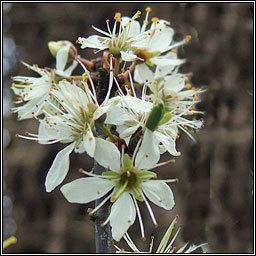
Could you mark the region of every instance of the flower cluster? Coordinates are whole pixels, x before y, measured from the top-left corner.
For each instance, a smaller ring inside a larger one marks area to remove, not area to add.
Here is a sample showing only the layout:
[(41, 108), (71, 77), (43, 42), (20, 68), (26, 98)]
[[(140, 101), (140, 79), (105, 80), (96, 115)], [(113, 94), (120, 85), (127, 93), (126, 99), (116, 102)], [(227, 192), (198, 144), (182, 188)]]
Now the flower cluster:
[[(50, 192), (63, 182), (69, 170), (69, 156), (74, 151), (80, 154), (86, 153), (106, 169), (101, 175), (81, 170), (86, 176), (63, 185), (60, 190), (69, 202), (83, 204), (102, 198), (102, 202), (89, 213), (93, 214), (108, 201), (112, 203), (110, 215), (102, 225), (111, 224), (113, 237), (117, 242), (122, 238), (138, 216), (142, 237), (145, 237), (143, 221), (137, 201), (144, 202), (156, 227), (157, 223), (149, 202), (170, 211), (175, 205), (173, 193), (168, 183), (177, 181), (177, 179), (159, 180), (155, 171), (157, 167), (174, 161), (174, 159), (164, 162), (160, 162), (161, 155), (166, 152), (173, 156), (182, 154), (176, 149), (176, 142), (182, 131), (194, 140), (192, 133), (203, 126), (203, 121), (195, 118), (201, 112), (194, 109), (202, 89), (192, 88), (190, 81), (190, 74), (179, 74), (179, 66), (186, 61), (177, 57), (178, 47), (189, 42), (192, 36), (187, 36), (181, 41), (177, 42), (173, 40), (174, 31), (169, 22), (154, 17), (149, 25), (150, 8), (146, 8), (146, 15), (142, 27), (137, 20), (141, 14), (139, 10), (132, 18), (122, 16), (117, 12), (112, 30), (107, 19), (107, 32), (92, 27), (102, 35), (93, 35), (86, 38), (79, 37), (77, 41), (83, 48), (93, 48), (97, 52), (103, 51), (102, 57), (90, 61), (80, 56), (75, 46), (67, 41), (52, 42), (48, 44), (51, 53), (56, 59), (56, 68), (40, 68), (36, 65), (23, 64), (37, 73), (40, 77), (13, 76), (12, 90), (17, 96), (17, 107), (13, 108), (13, 112), (17, 112), (19, 119), (35, 118), (39, 123), (38, 134), (28, 133), (19, 137), (36, 141), (41, 144), (63, 143), (67, 145), (56, 156), (45, 180), (46, 191)], [(78, 64), (82, 67), (84, 74), (73, 75)]]
[[(188, 243), (184, 244), (181, 248), (178, 249), (174, 246), (173, 245), (177, 236), (178, 235), (181, 228), (179, 227), (175, 234), (172, 236), (176, 223), (177, 225), (178, 214), (171, 223), (168, 228), (155, 252), (156, 253), (169, 253), (167, 254), (174, 253), (191, 253), (200, 248), (203, 250), (203, 253), (207, 253), (208, 244), (204, 243), (199, 245), (195, 245), (193, 244), (188, 247)], [(152, 235), (151, 239), (151, 242), (149, 246), (149, 251), (145, 252), (139, 250), (132, 240), (127, 231), (123, 237), (126, 242), (134, 254), (135, 253), (152, 253), (154, 237)], [(114, 246), (117, 250), (116, 253), (125, 253), (123, 252), (129, 253), (129, 251), (125, 251), (125, 250), (120, 248), (114, 244)]]

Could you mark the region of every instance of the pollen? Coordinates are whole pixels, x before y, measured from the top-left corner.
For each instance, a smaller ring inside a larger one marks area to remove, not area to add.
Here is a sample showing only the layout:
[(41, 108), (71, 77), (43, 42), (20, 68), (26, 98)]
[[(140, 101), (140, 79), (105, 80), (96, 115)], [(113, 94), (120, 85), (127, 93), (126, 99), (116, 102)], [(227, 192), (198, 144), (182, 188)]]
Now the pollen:
[(160, 19), (157, 17), (155, 17), (151, 19), (152, 22), (156, 22)]
[(189, 90), (190, 89), (192, 88), (192, 85), (189, 83), (187, 83), (186, 86)]
[(192, 38), (192, 36), (191, 35), (187, 35), (185, 39), (185, 42), (188, 43)]
[(89, 137), (89, 141), (92, 141), (94, 139), (91, 137)]
[(118, 22), (122, 21), (121, 20), (121, 14), (122, 13), (119, 12), (115, 13), (114, 19)]

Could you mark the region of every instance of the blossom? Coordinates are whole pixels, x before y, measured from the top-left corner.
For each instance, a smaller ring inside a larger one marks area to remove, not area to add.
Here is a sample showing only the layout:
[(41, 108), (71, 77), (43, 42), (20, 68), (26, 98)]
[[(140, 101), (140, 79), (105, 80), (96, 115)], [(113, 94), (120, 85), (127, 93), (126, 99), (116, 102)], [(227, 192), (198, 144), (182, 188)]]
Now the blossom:
[(55, 87), (51, 89), (50, 96), (56, 102), (48, 101), (48, 107), (44, 106), (42, 112), (44, 113), (45, 117), (39, 120), (40, 124), (39, 126), (38, 135), (29, 133), (27, 134), (31, 137), (19, 135), (19, 137), (38, 141), (41, 144), (50, 144), (58, 142), (65, 143), (71, 143), (63, 149), (57, 154), (53, 163), (46, 177), (45, 185), (47, 192), (50, 192), (63, 181), (69, 169), (69, 156), (73, 150), (78, 153), (86, 152), (89, 156), (93, 157), (96, 146), (96, 141), (93, 129), (94, 129), (94, 122), (110, 109), (113, 104), (116, 104), (116, 99), (114, 98), (108, 101), (113, 79), (112, 78), (113, 74), (111, 71), (109, 82), (109, 88), (107, 96), (100, 107), (95, 96), (89, 89), (87, 83), (84, 82), (84, 90), (76, 85), (75, 82), (69, 82), (65, 80), (60, 81)]
[[(173, 182), (177, 181), (176, 179), (166, 180), (151, 180), (156, 177), (155, 173), (145, 168), (148, 164), (145, 164), (141, 157), (136, 158), (137, 148), (134, 153), (131, 159), (128, 154), (124, 154), (124, 149), (121, 155), (117, 148), (114, 144), (110, 144), (105, 140), (100, 138), (96, 138), (97, 142), (94, 157), (98, 163), (107, 169), (101, 176), (86, 172), (90, 177), (81, 178), (66, 184), (61, 187), (61, 191), (67, 200), (72, 203), (77, 203), (84, 204), (100, 198), (106, 195), (103, 201), (95, 209), (90, 212), (92, 214), (100, 208), (104, 203), (109, 200), (113, 203), (110, 214), (103, 224), (106, 225), (109, 221), (112, 228), (112, 235), (115, 240), (119, 241), (135, 220), (137, 212), (140, 225), (142, 238), (144, 238), (144, 228), (142, 219), (138, 205), (137, 200), (145, 202), (154, 224), (157, 225), (154, 215), (148, 201), (148, 199), (155, 204), (167, 210), (171, 210), (174, 205), (174, 201), (173, 194), (166, 182)], [(145, 149), (144, 158), (150, 162), (151, 169), (159, 165), (152, 162)]]
[[(202, 89), (193, 88), (189, 82), (189, 75), (183, 74), (178, 73), (178, 67), (173, 66), (165, 67), (157, 65), (154, 72), (148, 68), (145, 64), (139, 64), (135, 68), (134, 80), (140, 83), (145, 83), (150, 89), (151, 93), (145, 96), (148, 100), (158, 102), (163, 102), (165, 107), (165, 111), (168, 112), (171, 117), (170, 122), (177, 125), (177, 128), (183, 131), (194, 141), (196, 141), (191, 134), (194, 130), (201, 128), (203, 124), (203, 121), (189, 118), (190, 116), (198, 114), (202, 114), (202, 112), (195, 109), (195, 105), (199, 102), (198, 97), (204, 90)], [(174, 53), (168, 53), (169, 57), (173, 58)], [(176, 137), (179, 137), (178, 133)]]
[[(130, 142), (131, 136), (137, 132), (141, 128), (144, 135), (142, 143), (141, 148), (148, 147), (151, 151), (151, 155), (153, 155), (157, 162), (160, 158), (160, 153), (167, 151), (174, 156), (179, 156), (180, 154), (176, 149), (176, 145), (175, 143), (178, 131), (176, 122), (172, 122), (173, 119), (167, 120), (167, 122), (163, 119), (161, 123), (161, 119), (154, 131), (150, 130), (147, 126), (147, 122), (151, 112), (155, 106), (152, 102), (146, 100), (144, 96), (140, 99), (136, 97), (128, 95), (120, 95), (120, 101), (117, 105), (113, 107), (112, 111), (107, 114), (106, 123), (115, 124), (120, 137), (126, 140), (127, 146)], [(144, 151), (139, 151), (138, 155)]]
[[(187, 248), (188, 243), (187, 243), (179, 249), (177, 250), (173, 245), (174, 242), (180, 230), (180, 226), (172, 238), (170, 242), (169, 241), (171, 237), (172, 233), (177, 222), (178, 215), (177, 215), (169, 226), (160, 243), (155, 253), (191, 253), (197, 249), (201, 247), (204, 251), (204, 253), (208, 251), (203, 248), (207, 248), (208, 243), (199, 244), (201, 245), (196, 245), (192, 244)], [(143, 252), (138, 249), (127, 232), (126, 232), (124, 236), (123, 237), (132, 251), (132, 252), (137, 253), (152, 253), (153, 247), (153, 243), (154, 237), (152, 237), (152, 242), (151, 240), (149, 251), (147, 252)], [(116, 253), (120, 253), (129, 252), (122, 249), (121, 249), (117, 246), (115, 245), (113, 246), (117, 249)]]
[(25, 66), (32, 70), (40, 75), (40, 77), (18, 76), (12, 77), (13, 82), (12, 87), (13, 92), (19, 97), (15, 104), (25, 103), (24, 105), (12, 108), (12, 112), (18, 112), (18, 120), (26, 119), (38, 116), (38, 115), (42, 114), (42, 110), (44, 106), (48, 106), (47, 102), (50, 97), (49, 93), (51, 89), (55, 87), (57, 80), (58, 80), (56, 76), (69, 77), (77, 65), (78, 64), (75, 60), (67, 69), (65, 69), (68, 59), (68, 53), (71, 46), (68, 44), (59, 49), (56, 55), (56, 69), (52, 70), (45, 68), (40, 68), (36, 65), (31, 66), (24, 62), (22, 62)]
[[(146, 7), (146, 16), (141, 27), (140, 23), (136, 20), (142, 12), (137, 11), (132, 18), (128, 17), (121, 17), (121, 13), (116, 13), (114, 26), (112, 32), (109, 25), (109, 20), (107, 20), (107, 24), (108, 32), (106, 32), (93, 26), (93, 28), (104, 36), (91, 35), (87, 38), (81, 37), (78, 38), (78, 43), (80, 43), (82, 49), (87, 47), (100, 50), (109, 50), (113, 57), (120, 58), (125, 61), (133, 61), (138, 60), (146, 63), (150, 65), (156, 64), (160, 62), (164, 65), (170, 65), (170, 59), (166, 62), (162, 57), (158, 58), (161, 54), (179, 46), (189, 41), (189, 37), (180, 42), (173, 44), (173, 40), (174, 30), (169, 26), (170, 24), (168, 21), (156, 18), (152, 18), (152, 23), (149, 29), (147, 31), (146, 29), (148, 22), (148, 16), (151, 9)], [(178, 63), (183, 63), (185, 60), (179, 60)], [(173, 62), (177, 63), (177, 60)], [(119, 30), (118, 27), (118, 22), (119, 24)]]

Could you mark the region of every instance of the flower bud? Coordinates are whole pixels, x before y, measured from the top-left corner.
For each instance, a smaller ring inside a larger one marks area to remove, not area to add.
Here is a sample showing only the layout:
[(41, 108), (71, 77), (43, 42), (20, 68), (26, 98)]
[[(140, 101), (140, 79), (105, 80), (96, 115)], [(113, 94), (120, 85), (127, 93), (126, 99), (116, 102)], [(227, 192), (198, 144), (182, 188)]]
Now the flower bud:
[(161, 102), (154, 106), (149, 115), (148, 119), (146, 123), (146, 126), (149, 130), (154, 131), (156, 130), (165, 112), (164, 104)]
[(57, 52), (63, 47), (67, 45), (71, 45), (70, 46), (69, 52), (70, 56), (75, 56), (77, 52), (76, 48), (75, 47), (71, 42), (65, 40), (61, 40), (59, 41), (52, 41), (48, 42), (48, 47), (50, 51), (54, 58), (55, 57), (56, 57)]

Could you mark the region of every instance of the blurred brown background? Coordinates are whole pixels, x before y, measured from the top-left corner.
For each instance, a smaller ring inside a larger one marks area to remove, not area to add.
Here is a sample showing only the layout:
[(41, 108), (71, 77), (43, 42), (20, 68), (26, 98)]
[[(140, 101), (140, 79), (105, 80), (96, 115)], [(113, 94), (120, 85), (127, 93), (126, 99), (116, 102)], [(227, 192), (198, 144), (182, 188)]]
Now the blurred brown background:
[[(180, 182), (171, 186), (175, 194), (176, 205), (171, 212), (152, 206), (160, 226), (155, 230), (146, 208), (141, 204), (148, 239), (146, 243), (140, 240), (140, 234), (137, 221), (129, 231), (140, 250), (147, 250), (151, 235), (155, 235), (155, 246), (157, 246), (162, 236), (175, 215), (179, 213), (182, 229), (176, 241), (177, 248), (187, 241), (198, 244), (204, 242), (209, 243), (209, 253), (246, 253), (253, 252), (253, 87), (253, 3), (149, 3), (152, 10), (150, 17), (158, 17), (171, 21), (171, 25), (176, 31), (175, 39), (180, 39), (189, 34), (193, 36), (191, 43), (180, 49), (179, 54), (187, 59), (187, 63), (181, 68), (181, 72), (193, 72), (192, 82), (194, 87), (205, 86), (209, 89), (203, 94), (198, 108), (204, 112), (205, 126), (197, 135), (197, 143), (193, 145), (185, 133), (177, 142), (177, 148), (183, 154), (176, 158), (176, 163), (159, 170), (159, 178), (178, 177)], [(11, 246), (3, 252), (8, 253), (94, 253), (94, 226), (86, 213), (88, 207), (93, 207), (93, 204), (83, 205), (69, 204), (57, 188), (51, 193), (45, 193), (44, 180), (56, 154), (64, 146), (59, 144), (53, 145), (41, 145), (15, 137), (16, 133), (23, 134), (27, 131), (36, 132), (38, 124), (35, 120), (16, 121), (16, 115), (9, 113), (8, 109), (12, 106), (10, 100), (13, 96), (9, 89), (11, 85), (10, 76), (17, 75), (36, 75), (24, 68), (18, 61), (22, 59), (31, 65), (35, 63), (42, 67), (54, 65), (54, 60), (48, 51), (47, 42), (53, 40), (68, 40), (74, 43), (79, 36), (86, 37), (94, 33), (91, 24), (106, 31), (105, 19), (113, 19), (115, 12), (119, 11), (125, 16), (131, 16), (138, 10), (142, 11), (140, 22), (144, 17), (147, 3), (3, 3), (3, 63), (4, 73), (3, 84), (4, 128), (3, 132), (4, 150), (3, 176), (4, 180), (3, 217), (3, 238), (15, 234), (18, 240), (17, 244)], [(82, 175), (77, 171), (79, 167), (89, 170), (94, 162), (86, 156), (73, 153), (71, 157), (71, 168), (65, 182), (73, 180)], [(78, 45), (80, 55), (89, 58), (94, 56), (91, 50), (81, 50)], [(118, 246), (129, 249), (124, 242), (119, 242)]]

